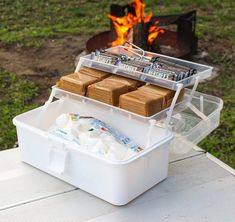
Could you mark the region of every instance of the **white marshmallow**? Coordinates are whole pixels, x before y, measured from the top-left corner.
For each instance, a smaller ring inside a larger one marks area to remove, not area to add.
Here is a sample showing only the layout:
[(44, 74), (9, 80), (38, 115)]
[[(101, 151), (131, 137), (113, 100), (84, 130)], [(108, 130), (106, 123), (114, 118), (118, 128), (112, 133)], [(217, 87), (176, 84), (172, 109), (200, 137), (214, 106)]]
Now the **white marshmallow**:
[(74, 141), (81, 145), (84, 148), (92, 152), (103, 155), (108, 158), (114, 160), (125, 160), (130, 158), (137, 153), (127, 148), (127, 147), (119, 143), (109, 132), (105, 132), (101, 129), (97, 129), (89, 130), (92, 129), (92, 118), (82, 118), (77, 120), (73, 120), (69, 114), (61, 114), (56, 120), (56, 127), (51, 132), (57, 135), (61, 134), (63, 138), (70, 141)]
[(69, 120), (69, 115), (67, 114), (61, 114), (60, 116), (56, 118), (56, 125), (60, 128), (65, 128), (66, 127)]
[(100, 137), (101, 132), (102, 134), (101, 130), (94, 129), (91, 131), (87, 131), (87, 133), (89, 136), (94, 138), (95, 137)]
[(106, 153), (108, 149), (108, 147), (100, 138), (97, 143), (92, 147), (91, 146), (91, 151), (95, 153), (102, 154), (102, 155), (106, 154)]
[(78, 120), (78, 124), (77, 126), (79, 131), (83, 132), (87, 132), (91, 127), (91, 126), (90, 122), (91, 124), (91, 119), (89, 118), (82, 118)]
[(104, 142), (105, 143), (108, 145), (112, 145), (111, 144), (116, 142), (115, 138), (111, 135), (107, 133), (102, 132), (100, 135), (100, 137)]
[(87, 133), (83, 133), (79, 134), (79, 141), (81, 145), (87, 146), (87, 148), (89, 148), (93, 146), (97, 143), (99, 139), (98, 138), (94, 138), (90, 137)]
[(110, 147), (107, 153), (107, 157), (109, 157), (111, 159), (118, 160), (122, 160), (124, 157), (127, 151), (127, 148), (120, 144), (116, 142), (114, 142), (110, 144)]

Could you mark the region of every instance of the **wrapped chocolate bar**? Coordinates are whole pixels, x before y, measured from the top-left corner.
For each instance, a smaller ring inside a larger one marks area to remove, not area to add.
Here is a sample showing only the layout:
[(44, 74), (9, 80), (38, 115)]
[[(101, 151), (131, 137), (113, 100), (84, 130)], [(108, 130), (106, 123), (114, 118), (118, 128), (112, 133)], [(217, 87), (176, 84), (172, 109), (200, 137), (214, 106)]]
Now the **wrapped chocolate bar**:
[(158, 77), (175, 81), (179, 81), (197, 73), (197, 70), (168, 60), (167, 58), (156, 56), (158, 57), (149, 58), (137, 53), (130, 49), (126, 48), (123, 49), (135, 55), (131, 56), (127, 54), (120, 54), (114, 53), (104, 50), (97, 50), (91, 53), (91, 59), (98, 61), (102, 63), (110, 64), (115, 65), (124, 70), (128, 72), (141, 72)]

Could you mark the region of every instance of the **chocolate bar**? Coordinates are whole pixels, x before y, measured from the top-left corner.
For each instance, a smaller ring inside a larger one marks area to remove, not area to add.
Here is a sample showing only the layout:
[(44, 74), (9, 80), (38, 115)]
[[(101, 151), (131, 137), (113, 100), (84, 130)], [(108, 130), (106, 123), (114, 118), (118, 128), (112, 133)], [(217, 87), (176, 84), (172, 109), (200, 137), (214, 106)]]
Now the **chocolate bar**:
[(189, 67), (184, 66), (180, 64), (175, 63), (163, 58), (159, 57), (155, 57), (149, 60), (146, 58), (139, 55), (139, 57), (126, 55), (122, 54), (112, 53), (108, 51), (102, 50), (96, 50), (96, 51), (92, 53), (92, 59), (95, 59), (100, 62), (103, 63), (115, 65), (129, 72), (134, 72), (136, 71), (141, 72), (162, 78), (168, 79), (174, 81), (179, 81), (197, 73), (197, 70)]

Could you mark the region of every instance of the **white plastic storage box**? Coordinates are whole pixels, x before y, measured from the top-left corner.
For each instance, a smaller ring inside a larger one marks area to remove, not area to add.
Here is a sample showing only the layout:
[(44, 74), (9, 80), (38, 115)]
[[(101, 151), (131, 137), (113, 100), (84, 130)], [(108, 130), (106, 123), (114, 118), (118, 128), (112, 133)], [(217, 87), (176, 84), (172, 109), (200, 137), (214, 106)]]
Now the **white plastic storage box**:
[[(113, 65), (104, 63), (90, 54), (80, 58), (76, 71), (85, 66), (94, 68), (146, 82), (175, 90), (176, 92), (170, 107), (150, 117), (144, 117), (110, 105), (82, 96), (53, 87), (51, 95), (46, 105), (15, 117), (13, 121), (16, 126), (17, 130), (19, 146), (21, 150), (22, 160), (81, 189), (86, 191), (111, 203), (117, 205), (124, 205), (167, 177), (168, 169), (168, 158), (170, 146), (177, 149), (183, 146), (183, 141), (187, 141), (197, 143), (218, 126), (223, 101), (218, 98), (195, 92), (198, 83), (200, 79), (205, 79), (211, 75), (212, 67), (186, 61), (145, 51), (145, 56), (151, 57), (158, 56), (175, 63), (197, 69), (197, 74), (188, 77), (179, 81), (174, 81), (147, 74), (142, 72), (126, 70), (121, 66)], [(77, 145), (73, 145), (48, 133), (48, 130), (55, 121), (56, 118), (63, 113), (78, 113), (83, 116), (91, 116), (97, 118), (115, 128), (136, 142), (139, 146), (144, 148), (144, 150), (127, 160), (119, 161), (112, 161), (91, 153), (82, 148)], [(182, 102), (176, 104), (177, 99), (181, 89), (194, 83), (193, 90), (186, 89), (184, 98)], [(127, 54), (132, 57), (132, 53), (126, 51), (122, 46), (106, 49), (113, 53)], [(60, 100), (52, 102), (54, 97)], [(175, 137), (174, 142), (171, 144), (174, 135)], [(138, 50), (132, 49), (136, 51), (134, 54), (138, 53)]]
[[(16, 126), (17, 130), (19, 146), (21, 150), (21, 157), (23, 161), (36, 167), (69, 183), (79, 188), (105, 200), (115, 205), (124, 205), (167, 177), (168, 169), (168, 154), (171, 140), (173, 137), (170, 131), (156, 126), (152, 126), (148, 121), (144, 120), (136, 115), (124, 111), (112, 109), (108, 106), (91, 100), (75, 100), (63, 98), (54, 102), (15, 117), (13, 121)], [(78, 113), (82, 115), (92, 116), (103, 121), (119, 130), (138, 143), (141, 147), (149, 147), (126, 161), (112, 161), (86, 151), (75, 146), (72, 146), (65, 141), (53, 136), (49, 136), (47, 130), (61, 113)]]

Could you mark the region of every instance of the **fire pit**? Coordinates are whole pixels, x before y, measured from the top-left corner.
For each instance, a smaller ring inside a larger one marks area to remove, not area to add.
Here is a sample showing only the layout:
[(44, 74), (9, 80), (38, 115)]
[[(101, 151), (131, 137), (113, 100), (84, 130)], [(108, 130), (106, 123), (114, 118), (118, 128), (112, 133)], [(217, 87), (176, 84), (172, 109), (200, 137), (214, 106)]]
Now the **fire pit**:
[(178, 15), (156, 16), (152, 16), (151, 12), (147, 16), (144, 11), (144, 3), (140, 0), (133, 0), (130, 4), (122, 6), (115, 4), (111, 5), (110, 13), (109, 17), (111, 21), (110, 24), (110, 30), (97, 34), (89, 39), (86, 44), (86, 48), (89, 53), (98, 48), (107, 48), (113, 46), (125, 44), (125, 40), (132, 42), (136, 45), (146, 50), (175, 57), (186, 57), (196, 53), (197, 49), (197, 38), (195, 34), (196, 16), (196, 11), (192, 11)]

